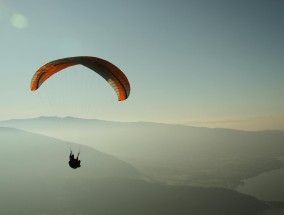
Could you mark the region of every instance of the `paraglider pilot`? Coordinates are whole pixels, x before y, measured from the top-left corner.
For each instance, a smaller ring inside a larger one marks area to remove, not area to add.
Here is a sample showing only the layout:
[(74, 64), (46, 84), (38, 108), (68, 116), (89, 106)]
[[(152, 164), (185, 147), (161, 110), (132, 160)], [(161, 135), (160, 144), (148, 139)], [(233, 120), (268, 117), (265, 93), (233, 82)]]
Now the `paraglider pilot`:
[(78, 157), (79, 157), (80, 151), (75, 159), (74, 155), (72, 151), (70, 151), (69, 160), (69, 166), (74, 169), (81, 167), (81, 162)]

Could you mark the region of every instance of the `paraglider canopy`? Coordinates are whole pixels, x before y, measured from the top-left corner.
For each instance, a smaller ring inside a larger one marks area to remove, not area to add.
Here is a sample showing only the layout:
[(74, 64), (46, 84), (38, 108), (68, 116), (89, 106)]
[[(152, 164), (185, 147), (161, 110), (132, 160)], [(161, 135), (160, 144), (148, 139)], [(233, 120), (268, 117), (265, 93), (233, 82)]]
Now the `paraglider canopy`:
[(32, 91), (36, 90), (50, 77), (56, 73), (68, 67), (80, 64), (92, 70), (98, 74), (106, 80), (110, 84), (117, 94), (119, 102), (127, 99), (130, 93), (130, 85), (128, 80), (124, 73), (117, 67), (111, 63), (105, 60), (96, 57), (84, 56), (79, 56), (77, 57), (72, 57), (55, 60), (48, 63), (39, 68), (34, 75), (31, 82), (31, 89)]

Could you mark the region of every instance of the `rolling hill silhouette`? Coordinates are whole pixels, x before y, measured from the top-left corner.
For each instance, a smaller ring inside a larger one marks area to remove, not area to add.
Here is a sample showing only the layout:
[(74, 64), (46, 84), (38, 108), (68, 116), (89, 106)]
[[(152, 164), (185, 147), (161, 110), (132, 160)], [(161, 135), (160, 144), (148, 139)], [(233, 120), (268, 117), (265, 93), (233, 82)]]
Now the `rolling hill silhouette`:
[(61, 139), (79, 143), (90, 146), (117, 157), (131, 164), (151, 178), (155, 180), (169, 183), (208, 186), (218, 186), (234, 188), (241, 184), (244, 179), (252, 177), (264, 172), (283, 167), (284, 147), (283, 143), (284, 139), (284, 131), (244, 131), (229, 129), (214, 129), (177, 125), (172, 125), (156, 123), (139, 122), (127, 123), (104, 121), (92, 119), (82, 119), (70, 117), (59, 118), (57, 117), (39, 117), (39, 118), (15, 120), (1, 121), (0, 125), (19, 128), (29, 131), (40, 133)]
[[(54, 180), (60, 178), (68, 180), (69, 177), (88, 178), (121, 177), (142, 178), (142, 174), (133, 167), (125, 162), (118, 159), (113, 156), (100, 152), (92, 148), (60, 140), (42, 135), (31, 133), (16, 129), (0, 127), (0, 149), (2, 153), (0, 157), (0, 162), (3, 166), (1, 173), (0, 182), (6, 179), (9, 183), (12, 178), (22, 178), (28, 180), (35, 176), (43, 178), (48, 174), (53, 176)], [(69, 148), (71, 147), (77, 150), (81, 147), (81, 153), (80, 157), (82, 161), (82, 168), (75, 170), (71, 169), (68, 165)]]
[(142, 215), (146, 214), (165, 215), (169, 214), (222, 215), (256, 215), (271, 209), (269, 205), (252, 197), (222, 188), (207, 188), (184, 186), (172, 186), (147, 182), (138, 171), (128, 164), (114, 157), (85, 146), (81, 146), (83, 166), (75, 171), (67, 165), (70, 143), (73, 148), (79, 145), (41, 135), (27, 132), (12, 128), (0, 127), (0, 148), (2, 153), (0, 157), (1, 168), (0, 187), (0, 214), (21, 215), (36, 215), (40, 214), (51, 215), (59, 214), (64, 215), (73, 215), (78, 214), (85, 215), (98, 214), (102, 215), (121, 214)]

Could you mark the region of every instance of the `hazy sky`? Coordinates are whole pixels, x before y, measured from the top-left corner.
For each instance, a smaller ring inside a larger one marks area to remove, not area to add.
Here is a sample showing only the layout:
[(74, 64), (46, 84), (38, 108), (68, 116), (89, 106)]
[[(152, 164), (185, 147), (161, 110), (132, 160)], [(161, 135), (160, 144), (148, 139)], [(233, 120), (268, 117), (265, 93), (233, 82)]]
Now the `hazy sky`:
[[(278, 0), (161, 0), (99, 0), (0, 0), (0, 71), (1, 77), (0, 92), (1, 108), (0, 119), (25, 118), (46, 115), (71, 116), (121, 121), (150, 121), (214, 127), (228, 127), (253, 130), (260, 129), (284, 129), (284, 0)], [(60, 58), (80, 55), (101, 57), (113, 63), (128, 76), (132, 90), (129, 98), (124, 102), (118, 102), (115, 93), (105, 80), (82, 66), (76, 66), (53, 76), (36, 92), (31, 92), (29, 87), (32, 76), (39, 67), (48, 62)]]

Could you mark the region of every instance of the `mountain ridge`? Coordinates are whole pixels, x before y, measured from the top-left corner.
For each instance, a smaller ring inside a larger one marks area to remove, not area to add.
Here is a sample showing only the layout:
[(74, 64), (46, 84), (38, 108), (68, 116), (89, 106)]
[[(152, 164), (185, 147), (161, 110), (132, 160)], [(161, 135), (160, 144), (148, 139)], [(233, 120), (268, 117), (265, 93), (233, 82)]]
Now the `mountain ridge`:
[(231, 128), (219, 127), (214, 128), (202, 126), (195, 126), (183, 124), (175, 123), (156, 122), (148, 121), (117, 121), (107, 120), (92, 118), (84, 118), (69, 116), (38, 116), (40, 117), (22, 118), (15, 118), (3, 120), (0, 120), (0, 123), (6, 123), (20, 121), (33, 121), (45, 119), (50, 120), (72, 120), (83, 121), (88, 122), (86, 121), (93, 122), (100, 122), (109, 123), (126, 124), (152, 124), (170, 126), (177, 126), (181, 127), (202, 129), (215, 130), (222, 130), (248, 132), (284, 132), (284, 130), (280, 129), (274, 129), (254, 130), (244, 130)]
[(284, 167), (283, 161), (279, 158), (284, 157), (284, 131), (278, 130), (250, 131), (245, 131), (232, 129), (210, 128), (147, 122), (122, 122), (102, 121), (95, 119), (84, 119), (69, 117), (43, 117), (24, 120), (24, 119), (5, 121), (0, 121), (0, 126), (18, 127), (24, 130), (42, 134), (60, 139), (74, 142), (90, 146), (108, 154), (114, 155), (120, 159), (129, 163), (152, 179), (169, 183), (209, 186), (218, 186), (235, 188), (241, 184), (243, 180), (257, 175), (264, 172)]

